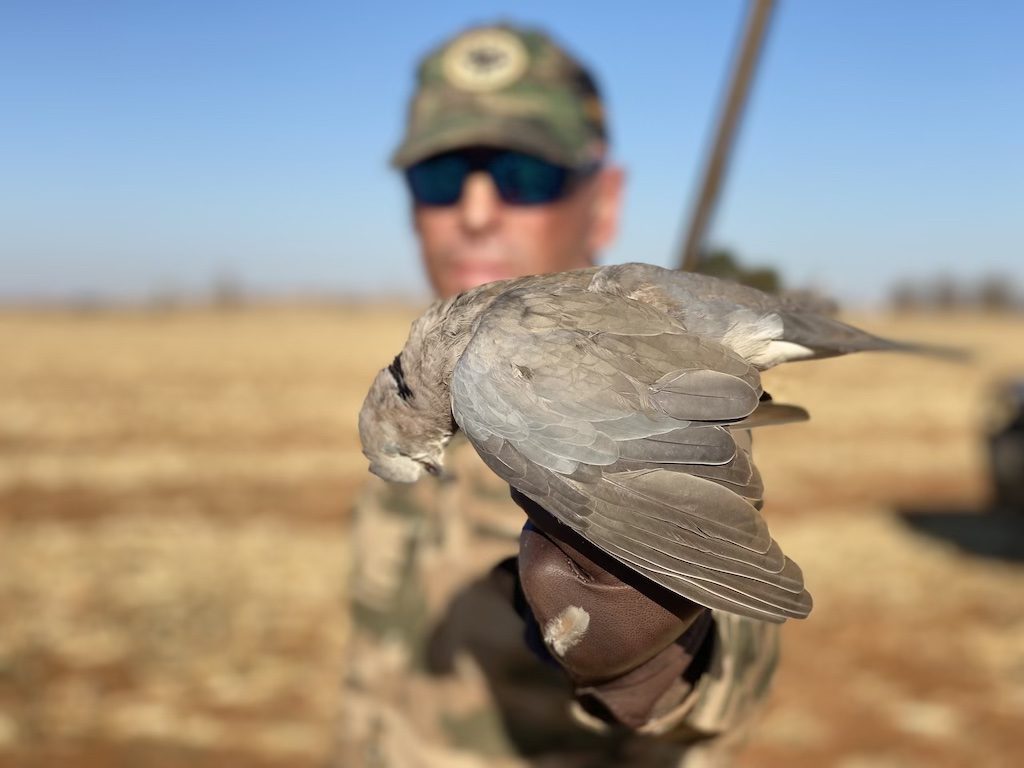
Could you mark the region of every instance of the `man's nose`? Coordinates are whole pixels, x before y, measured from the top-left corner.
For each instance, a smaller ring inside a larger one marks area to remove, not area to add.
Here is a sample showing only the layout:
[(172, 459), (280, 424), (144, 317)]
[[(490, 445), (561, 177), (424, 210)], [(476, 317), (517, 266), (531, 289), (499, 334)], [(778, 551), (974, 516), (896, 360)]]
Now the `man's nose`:
[(482, 172), (476, 172), (469, 175), (465, 181), (459, 204), (459, 213), (461, 224), (467, 231), (474, 232), (484, 231), (492, 226), (497, 222), (502, 204), (496, 188), (490, 176)]

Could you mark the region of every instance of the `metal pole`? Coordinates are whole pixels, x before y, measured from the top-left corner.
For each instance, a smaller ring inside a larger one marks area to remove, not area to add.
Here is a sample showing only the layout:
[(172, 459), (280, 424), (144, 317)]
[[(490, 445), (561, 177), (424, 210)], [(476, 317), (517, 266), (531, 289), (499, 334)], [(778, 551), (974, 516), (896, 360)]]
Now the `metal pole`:
[(701, 253), (735, 137), (768, 24), (775, 4), (773, 0), (749, 0), (746, 26), (738, 58), (735, 64), (725, 107), (720, 118), (710, 159), (706, 168), (699, 195), (694, 206), (680, 260), (680, 269), (694, 271), (698, 267)]

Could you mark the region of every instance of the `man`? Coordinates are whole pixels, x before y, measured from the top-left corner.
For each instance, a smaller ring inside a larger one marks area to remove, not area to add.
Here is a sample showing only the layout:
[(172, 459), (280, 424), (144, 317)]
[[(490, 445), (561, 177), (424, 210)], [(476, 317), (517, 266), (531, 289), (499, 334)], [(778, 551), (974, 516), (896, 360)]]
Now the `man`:
[[(550, 521), (543, 509), (509, 492), (463, 441), (449, 448), (449, 474), (410, 486), (390, 486), (374, 479), (353, 512), (352, 636), (344, 690), (340, 766), (677, 766), (718, 759), (737, 738), (767, 688), (776, 660), (776, 627), (709, 611), (647, 584)], [(608, 160), (608, 139), (600, 97), (592, 76), (542, 32), (498, 26), (468, 30), (429, 54), (421, 64), (406, 135), (392, 161), (405, 173), (425, 269), (437, 296), (446, 297), (493, 280), (590, 266), (615, 234), (624, 174)]]

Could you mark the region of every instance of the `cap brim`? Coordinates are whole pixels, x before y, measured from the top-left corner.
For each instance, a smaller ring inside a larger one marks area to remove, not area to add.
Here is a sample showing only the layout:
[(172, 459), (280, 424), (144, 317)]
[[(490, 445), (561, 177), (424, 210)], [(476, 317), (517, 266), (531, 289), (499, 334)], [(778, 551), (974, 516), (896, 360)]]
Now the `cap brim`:
[(490, 146), (511, 149), (535, 155), (556, 164), (568, 167), (576, 167), (584, 164), (586, 159), (567, 147), (537, 121), (511, 119), (505, 116), (475, 115), (470, 118), (462, 114), (454, 119), (446, 119), (413, 134), (408, 135), (391, 157), (391, 163), (394, 167), (403, 169), (434, 155), (470, 146)]

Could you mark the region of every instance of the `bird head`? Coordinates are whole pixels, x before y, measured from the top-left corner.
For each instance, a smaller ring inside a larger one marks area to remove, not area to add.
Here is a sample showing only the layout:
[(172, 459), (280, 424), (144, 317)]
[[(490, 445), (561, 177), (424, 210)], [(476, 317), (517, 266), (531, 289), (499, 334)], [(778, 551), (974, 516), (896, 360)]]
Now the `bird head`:
[(364, 455), (370, 460), (370, 471), (386, 480), (400, 482), (416, 482), (424, 473), (442, 475), (444, 449), (457, 428), (451, 408), (450, 385), (453, 371), (476, 327), (477, 320), (499, 293), (505, 283), (498, 282), (483, 285), (452, 298), (435, 302), (412, 325), (409, 337), (401, 353), (385, 368), (378, 373), (363, 404), (359, 417), (359, 429)]
[(441, 475), (444, 448), (452, 433), (449, 409), (447, 424), (429, 409), (433, 399), (423, 390), (417, 391), (406, 377), (402, 362), (402, 355), (398, 355), (390, 365), (378, 373), (364, 401), (359, 417), (359, 430), (364, 454), (370, 461), (369, 471), (387, 481), (415, 483), (425, 473)]
[(442, 474), (444, 449), (457, 427), (452, 414), (449, 387), (453, 368), (468, 338), (461, 317), (467, 313), (450, 313), (454, 301), (435, 302), (412, 326), (409, 337), (401, 353), (376, 376), (364, 401), (359, 417), (359, 429), (364, 455), (369, 459), (371, 472), (386, 480), (398, 482), (415, 482), (425, 474)]

